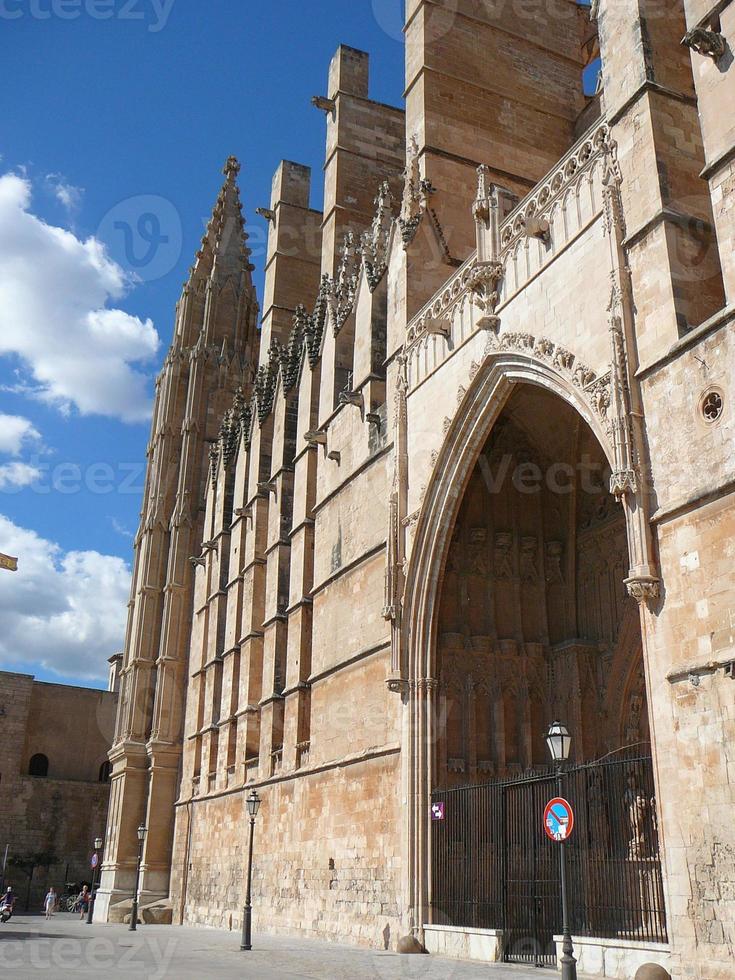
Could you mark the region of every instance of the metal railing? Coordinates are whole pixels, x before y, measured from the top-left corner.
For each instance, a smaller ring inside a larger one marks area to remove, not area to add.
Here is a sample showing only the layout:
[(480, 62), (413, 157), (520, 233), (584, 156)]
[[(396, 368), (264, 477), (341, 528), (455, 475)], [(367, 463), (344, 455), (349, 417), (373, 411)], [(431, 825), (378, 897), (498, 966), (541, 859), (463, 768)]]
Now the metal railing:
[[(432, 902), (433, 922), (466, 927), (502, 929), (506, 960), (553, 966), (556, 960), (553, 936), (562, 930), (557, 846), (544, 833), (542, 820), (545, 803), (557, 795), (554, 773), (548, 773), (436, 792), (431, 802), (444, 802), (445, 820), (432, 822)], [(575, 827), (567, 848), (571, 927), (573, 935), (612, 939), (667, 942), (652, 763), (650, 757), (612, 760), (574, 767), (564, 774), (564, 793), (575, 810)]]

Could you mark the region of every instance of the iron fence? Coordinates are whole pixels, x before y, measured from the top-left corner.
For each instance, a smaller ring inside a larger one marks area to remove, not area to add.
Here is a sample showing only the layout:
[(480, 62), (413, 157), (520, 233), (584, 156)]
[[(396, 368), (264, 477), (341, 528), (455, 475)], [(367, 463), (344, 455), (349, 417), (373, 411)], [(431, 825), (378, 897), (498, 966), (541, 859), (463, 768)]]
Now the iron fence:
[(558, 845), (547, 838), (541, 823), (546, 802), (558, 793), (554, 772), (435, 792), (431, 802), (444, 802), (445, 820), (432, 821), (432, 921), (466, 927), (502, 929), (505, 960), (550, 965), (556, 962), (554, 935), (561, 933), (561, 916), (558, 847), (566, 846), (572, 932), (577, 936), (667, 942), (652, 763), (650, 758), (625, 758), (574, 767), (564, 773), (564, 793), (575, 811), (575, 828), (568, 844)]

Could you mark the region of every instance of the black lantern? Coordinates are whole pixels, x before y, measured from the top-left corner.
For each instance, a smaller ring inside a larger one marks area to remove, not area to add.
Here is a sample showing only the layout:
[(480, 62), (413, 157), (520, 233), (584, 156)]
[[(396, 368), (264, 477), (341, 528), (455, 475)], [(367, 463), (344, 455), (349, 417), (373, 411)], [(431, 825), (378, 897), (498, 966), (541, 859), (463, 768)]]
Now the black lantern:
[(255, 819), (262, 801), (254, 787), (246, 799), (246, 803), (249, 816), (249, 839), (247, 873), (247, 886), (245, 904), (243, 912), (243, 924), (240, 950), (245, 951), (252, 950), (252, 904), (251, 900), (252, 880), (253, 845)]
[(252, 788), (251, 792), (247, 798), (247, 807), (250, 817), (254, 819), (257, 815), (261, 802), (256, 790)]
[(139, 848), (136, 871), (135, 888), (132, 904), (131, 913), (131, 919), (129, 929), (136, 932), (137, 926), (139, 890), (140, 884), (140, 876), (144, 843), (147, 832), (147, 827), (141, 823), (137, 830), (137, 836), (139, 843)]
[(550, 727), (545, 737), (546, 742), (553, 761), (557, 765), (568, 760), (571, 747), (571, 737), (566, 727), (558, 721), (554, 721)]

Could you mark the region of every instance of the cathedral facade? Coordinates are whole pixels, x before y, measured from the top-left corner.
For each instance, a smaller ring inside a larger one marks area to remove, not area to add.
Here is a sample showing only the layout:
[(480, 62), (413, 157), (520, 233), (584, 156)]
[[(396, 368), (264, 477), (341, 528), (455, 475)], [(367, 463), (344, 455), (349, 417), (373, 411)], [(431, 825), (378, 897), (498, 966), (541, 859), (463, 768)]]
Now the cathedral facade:
[[(256, 299), (233, 158), (177, 309), (173, 342), (158, 382), (122, 672), (98, 919), (121, 918), (130, 905), (143, 822), (141, 905), (163, 920), (239, 928), (245, 892), (249, 792), (259, 792), (253, 886), (255, 928), (393, 947), (406, 935), (443, 954), (554, 965), (560, 928), (554, 845), (542, 833), (543, 803), (556, 793), (543, 734), (559, 718), (573, 736), (566, 786), (578, 823), (569, 845), (573, 938), (581, 972), (629, 979), (641, 963), (660, 963), (674, 978), (730, 979), (735, 941), (735, 714), (734, 427), (735, 311), (735, 5), (727, 0), (613, 0), (506, 3), (487, 0), (408, 0), (405, 109), (369, 99), (367, 54), (342, 46), (330, 64), (327, 91), (312, 101), (326, 121), (323, 212), (310, 207), (310, 169), (283, 161), (274, 175), (270, 205), (258, 211), (269, 228), (264, 296)], [(581, 73), (601, 55), (598, 95), (584, 97)]]

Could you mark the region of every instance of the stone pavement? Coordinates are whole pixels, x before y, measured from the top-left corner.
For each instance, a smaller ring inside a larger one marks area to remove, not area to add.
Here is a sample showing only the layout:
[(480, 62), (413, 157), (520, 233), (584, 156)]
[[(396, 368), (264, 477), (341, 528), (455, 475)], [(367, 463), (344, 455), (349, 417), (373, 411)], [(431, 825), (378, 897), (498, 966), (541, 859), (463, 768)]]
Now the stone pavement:
[(224, 980), (250, 977), (259, 980), (284, 980), (300, 978), (311, 980), (444, 980), (545, 980), (554, 980), (559, 975), (550, 970), (541, 971), (511, 966), (462, 962), (430, 956), (412, 956), (288, 937), (254, 936), (254, 950), (239, 952), (239, 933), (200, 928), (141, 925), (135, 933), (120, 925), (87, 925), (74, 916), (61, 913), (48, 922), (41, 916), (18, 916), (0, 927), (0, 975), (22, 980), (42, 975), (49, 980), (76, 977), (110, 980)]

